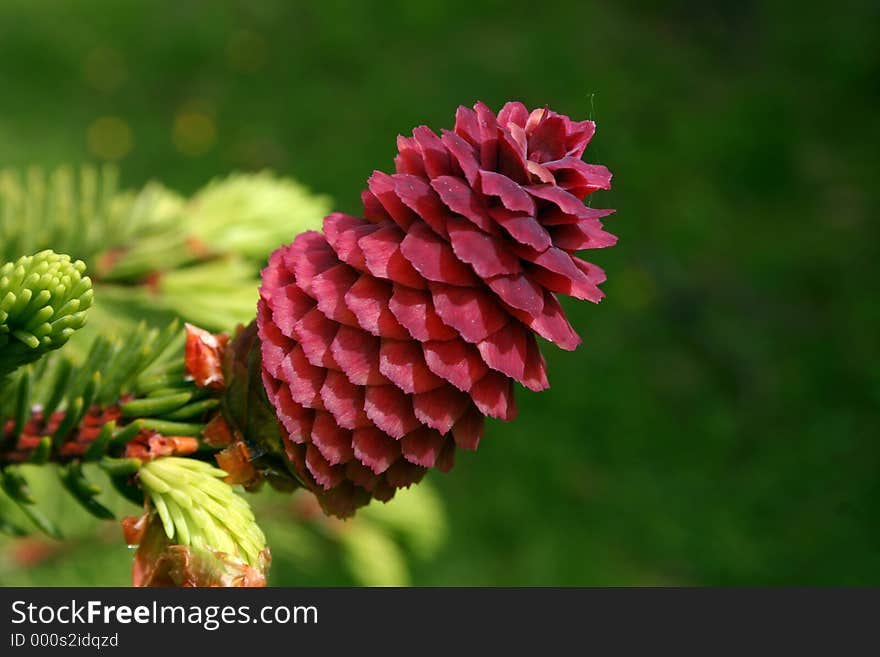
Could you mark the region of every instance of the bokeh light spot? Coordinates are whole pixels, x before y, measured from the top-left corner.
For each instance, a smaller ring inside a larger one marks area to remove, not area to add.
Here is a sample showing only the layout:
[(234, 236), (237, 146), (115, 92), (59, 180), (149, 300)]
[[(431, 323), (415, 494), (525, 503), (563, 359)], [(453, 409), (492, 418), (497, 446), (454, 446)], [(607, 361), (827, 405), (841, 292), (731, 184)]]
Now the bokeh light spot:
[(87, 145), (90, 153), (100, 159), (113, 161), (122, 159), (131, 151), (134, 145), (133, 133), (128, 123), (123, 118), (112, 116), (97, 118), (87, 129)]
[(172, 140), (176, 149), (183, 154), (190, 157), (197, 157), (205, 154), (211, 150), (217, 141), (217, 128), (211, 110), (201, 103), (194, 103), (184, 106), (175, 116), (172, 133)]

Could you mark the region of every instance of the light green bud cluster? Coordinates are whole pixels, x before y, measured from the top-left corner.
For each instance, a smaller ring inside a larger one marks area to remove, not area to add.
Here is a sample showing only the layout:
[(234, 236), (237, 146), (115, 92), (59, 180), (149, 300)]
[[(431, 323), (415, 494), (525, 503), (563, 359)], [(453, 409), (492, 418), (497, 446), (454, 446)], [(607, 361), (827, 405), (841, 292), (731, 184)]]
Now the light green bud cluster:
[(71, 261), (70, 256), (46, 250), (0, 266), (0, 375), (8, 373), (25, 364), (35, 361), (47, 352), (60, 347), (85, 323), (87, 310), (92, 305), (93, 293), (91, 280), (85, 274), (85, 264), (81, 261)]
[(233, 488), (221, 480), (228, 473), (207, 463), (192, 458), (162, 457), (146, 462), (139, 471), (138, 478), (141, 487), (149, 497), (163, 525), (165, 533), (171, 543), (213, 551), (237, 557), (256, 567), (260, 566), (259, 556), (266, 546), (265, 536), (257, 524), (248, 503), (234, 492)]

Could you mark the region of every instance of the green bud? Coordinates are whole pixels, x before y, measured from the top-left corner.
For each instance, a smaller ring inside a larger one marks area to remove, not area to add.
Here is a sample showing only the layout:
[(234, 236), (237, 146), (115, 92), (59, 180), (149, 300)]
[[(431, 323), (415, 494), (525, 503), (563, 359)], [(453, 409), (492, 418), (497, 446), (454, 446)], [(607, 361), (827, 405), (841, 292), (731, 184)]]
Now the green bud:
[(236, 494), (232, 487), (221, 481), (228, 473), (205, 462), (193, 458), (163, 457), (145, 463), (138, 472), (138, 481), (150, 500), (161, 522), (167, 539), (172, 543), (225, 554), (242, 560), (255, 568), (261, 565), (261, 554), (266, 547), (266, 541), (247, 502)]
[(90, 279), (84, 275), (86, 265), (81, 261), (72, 261), (69, 256), (46, 250), (31, 256), (26, 256), (0, 266), (0, 376), (38, 359), (46, 353), (62, 346), (76, 330), (83, 326), (88, 308), (92, 305), (93, 294)]

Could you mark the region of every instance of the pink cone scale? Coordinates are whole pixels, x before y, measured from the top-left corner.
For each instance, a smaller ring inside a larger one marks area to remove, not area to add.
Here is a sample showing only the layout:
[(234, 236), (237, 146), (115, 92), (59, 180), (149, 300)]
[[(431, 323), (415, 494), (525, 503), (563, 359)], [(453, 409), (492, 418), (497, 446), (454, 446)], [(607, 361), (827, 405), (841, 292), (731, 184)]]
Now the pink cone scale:
[(458, 108), (453, 131), (417, 127), (410, 137), (398, 137), (394, 174), (374, 171), (362, 196), (363, 217), (335, 213), (325, 217), (322, 233), (309, 231), (274, 252), (262, 275), (257, 321), (261, 347), (263, 383), (282, 430), (287, 454), (303, 484), (314, 492), (327, 512), (344, 517), (373, 498), (388, 501), (397, 489), (418, 482), (430, 468), (451, 469), (456, 448), (477, 449), (487, 416), (506, 421), (515, 418), (514, 383), (538, 392), (549, 387), (546, 366), (535, 336), (572, 351), (581, 343), (558, 301), (560, 293), (598, 303), (604, 270), (576, 256), (579, 251), (613, 246), (617, 238), (605, 231), (600, 220), (614, 211), (586, 207), (584, 197), (610, 187), (611, 173), (603, 166), (585, 163), (581, 158), (596, 128), (592, 121), (577, 122), (543, 107), (530, 112), (519, 102), (509, 102), (496, 115), (484, 104)]

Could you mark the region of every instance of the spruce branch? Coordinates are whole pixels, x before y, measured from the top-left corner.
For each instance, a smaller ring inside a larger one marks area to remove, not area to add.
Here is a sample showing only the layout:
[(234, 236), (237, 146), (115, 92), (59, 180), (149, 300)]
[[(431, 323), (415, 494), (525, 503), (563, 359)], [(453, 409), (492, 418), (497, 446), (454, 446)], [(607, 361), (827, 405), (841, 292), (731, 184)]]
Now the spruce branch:
[(107, 311), (98, 307), (100, 329), (124, 328), (130, 316), (151, 317), (158, 323), (178, 317), (217, 331), (252, 320), (260, 269), (268, 253), (293, 232), (317, 229), (332, 205), (330, 199), (315, 194), (297, 182), (268, 172), (237, 174), (213, 180), (189, 199), (154, 181), (137, 190), (120, 190), (115, 167), (65, 167), (47, 173), (34, 166), (23, 172), (0, 169), (0, 262), (49, 247), (86, 262)]
[[(267, 174), (237, 175), (212, 183), (189, 200), (153, 182), (140, 191), (118, 192), (114, 170), (85, 169), (77, 176), (68, 168), (45, 177), (34, 169), (23, 178), (0, 172), (0, 255), (15, 256), (23, 244), (31, 251), (53, 245), (88, 261), (101, 302), (90, 326), (125, 328), (122, 338), (98, 336), (80, 359), (82, 332), (73, 346), (14, 370), (0, 388), (0, 486), (37, 528), (53, 537), (61, 534), (43, 513), (24, 476), (23, 464), (44, 465), (43, 472), (56, 472), (65, 489), (85, 508), (100, 519), (113, 516), (96, 498), (102, 491), (86, 477), (89, 462), (105, 470), (116, 490), (133, 502), (147, 505), (136, 536), (135, 583), (190, 585), (264, 585), (269, 551), (248, 507), (228, 484), (240, 483), (250, 490), (264, 481), (285, 491), (301, 486), (308, 473), (291, 462), (261, 378), (259, 349), (253, 349), (255, 325), (240, 334), (223, 365), (230, 386), (214, 388), (195, 377), (181, 356), (182, 334), (174, 325), (163, 331), (133, 326), (131, 316), (180, 316), (216, 330), (252, 319), (260, 266), (267, 252), (299, 231), (318, 227), (330, 204), (294, 183)], [(387, 541), (376, 541), (378, 527), (361, 532), (340, 530), (339, 538), (363, 571), (373, 561), (388, 562)], [(24, 533), (0, 512), (0, 532)], [(226, 435), (224, 441), (209, 435), (211, 426)], [(208, 464), (215, 456), (221, 470)]]
[(141, 325), (124, 339), (100, 337), (94, 341), (83, 363), (76, 363), (59, 352), (18, 370), (8, 381), (0, 398), (0, 471), (4, 491), (41, 530), (56, 537), (59, 533), (39, 511), (18, 466), (25, 463), (55, 465), (64, 486), (80, 504), (98, 518), (110, 518), (112, 514), (93, 499), (102, 491), (84, 478), (81, 465), (93, 461), (108, 473), (117, 490), (137, 504), (144, 498), (130, 480), (144, 460), (159, 454), (195, 452), (201, 447), (197, 439), (220, 402), (211, 389), (197, 387), (186, 371), (182, 356), (183, 336), (176, 322), (161, 330)]

